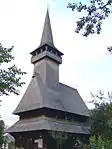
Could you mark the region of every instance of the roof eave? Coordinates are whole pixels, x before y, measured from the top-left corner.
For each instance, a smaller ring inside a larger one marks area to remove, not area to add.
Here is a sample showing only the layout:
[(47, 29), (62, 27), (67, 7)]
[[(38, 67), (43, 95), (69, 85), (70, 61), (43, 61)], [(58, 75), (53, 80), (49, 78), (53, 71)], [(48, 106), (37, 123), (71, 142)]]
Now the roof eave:
[(30, 53), (31, 55), (35, 52), (39, 50), (45, 46), (47, 46), (54, 49), (62, 56), (65, 55), (63, 53), (59, 51), (56, 47), (49, 44), (50, 43), (46, 43), (40, 46)]

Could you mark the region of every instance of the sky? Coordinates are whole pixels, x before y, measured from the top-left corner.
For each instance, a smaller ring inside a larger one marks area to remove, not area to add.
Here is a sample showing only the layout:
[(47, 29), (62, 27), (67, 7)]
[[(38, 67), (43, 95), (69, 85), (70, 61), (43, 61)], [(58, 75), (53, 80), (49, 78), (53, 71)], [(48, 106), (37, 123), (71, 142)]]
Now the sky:
[[(104, 22), (102, 33), (99, 35), (89, 36), (88, 38), (84, 38), (81, 34), (75, 34), (76, 23), (77, 19), (82, 15), (83, 15), (66, 8), (69, 1), (71, 0), (9, 0), (0, 0), (0, 41), (4, 47), (10, 47), (14, 44), (14, 48), (13, 55), (15, 56), (15, 60), (12, 62), (19, 68), (28, 73), (22, 79), (27, 83), (20, 90), (20, 95), (18, 96), (11, 94), (9, 97), (5, 96), (1, 96), (2, 103), (0, 109), (1, 117), (5, 122), (6, 125), (10, 126), (18, 120), (18, 116), (11, 115), (15, 109), (22, 97), (31, 79), (33, 72), (33, 66), (31, 63), (31, 56), (29, 53), (35, 49), (39, 46), (43, 27), (46, 13), (47, 5), (48, 4), (53, 34), (55, 46), (62, 52), (64, 53), (62, 66), (61, 64), (59, 73), (60, 77), (60, 82), (71, 86), (77, 89), (89, 108), (93, 106), (88, 103), (91, 99), (90, 92), (96, 93), (100, 90), (106, 91), (111, 91), (112, 83), (112, 78), (111, 80), (112, 72), (111, 66), (112, 60), (112, 55), (109, 54), (106, 48), (111, 45), (112, 35), (112, 31), (111, 27), (112, 23), (111, 17)], [(83, 2), (87, 2), (87, 0), (83, 0)]]

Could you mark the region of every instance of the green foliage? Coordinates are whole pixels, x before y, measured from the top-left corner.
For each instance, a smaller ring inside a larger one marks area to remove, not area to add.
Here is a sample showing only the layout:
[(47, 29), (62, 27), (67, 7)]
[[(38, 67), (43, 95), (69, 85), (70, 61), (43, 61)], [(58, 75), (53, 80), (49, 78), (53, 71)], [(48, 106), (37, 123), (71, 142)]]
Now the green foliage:
[[(14, 65), (9, 67), (5, 67), (10, 65), (9, 64), (13, 61), (11, 60), (14, 60), (14, 57), (12, 55), (13, 47), (9, 48), (4, 48), (1, 43), (0, 46), (0, 96), (5, 95), (9, 95), (11, 93), (15, 93), (13, 94), (19, 95), (19, 91), (18, 89), (20, 86), (21, 88), (23, 84), (24, 84), (26, 83), (21, 81), (21, 76), (25, 74), (27, 73), (21, 71), (21, 69), (19, 69)], [(3, 143), (6, 143), (3, 141), (5, 141), (3, 136), (4, 130), (4, 123), (1, 119), (0, 124), (0, 149)]]
[(95, 95), (91, 93), (91, 95), (93, 99), (93, 100), (90, 102), (94, 104), (96, 109), (99, 108), (105, 104), (107, 104), (108, 102), (108, 104), (112, 103), (112, 92), (107, 92), (107, 95), (102, 91), (101, 90)]
[(4, 137), (3, 136), (5, 124), (4, 124), (3, 120), (0, 120), (0, 148), (1, 148), (4, 141)]
[(13, 94), (19, 95), (19, 92), (18, 87), (22, 87), (23, 83), (24, 84), (26, 83), (21, 81), (21, 76), (27, 73), (21, 71), (21, 69), (19, 69), (14, 65), (5, 69), (4, 70), (3, 65), (8, 63), (9, 64), (13, 59), (14, 61), (14, 57), (12, 55), (13, 47), (9, 48), (5, 48), (1, 45), (3, 44), (0, 44), (0, 68), (1, 66), (0, 71), (0, 96), (3, 95), (9, 95), (9, 93), (15, 93)]
[(83, 149), (87, 149), (87, 145), (85, 143), (83, 146)]
[(15, 143), (14, 142), (10, 142), (8, 145), (8, 149), (15, 149)]
[[(87, 37), (91, 34), (99, 34), (101, 33), (103, 21), (111, 15), (112, 11), (112, 0), (106, 0), (108, 1), (102, 0), (89, 0), (89, 5), (87, 4), (83, 4), (82, 2), (76, 3), (69, 3), (67, 7), (72, 9), (72, 11), (76, 10), (78, 12), (82, 12), (83, 15), (82, 16), (76, 23), (77, 23), (77, 27), (75, 31), (76, 33), (80, 33), (78, 32), (83, 31), (82, 35), (86, 37)], [(112, 46), (110, 46), (109, 48), (108, 46), (108, 51), (111, 52), (112, 52)], [(88, 4), (88, 1), (87, 2)]]
[(93, 98), (92, 103), (96, 104), (95, 105), (95, 109), (91, 110), (90, 114), (91, 130), (91, 134), (96, 136), (97, 138), (100, 134), (101, 137), (108, 139), (112, 139), (112, 106), (111, 97), (109, 93), (108, 92), (108, 97), (105, 97), (104, 93), (100, 91), (97, 95), (93, 96), (92, 94)]
[(90, 143), (89, 146), (85, 145), (84, 144), (83, 149), (111, 149), (112, 147), (112, 140), (110, 139), (111, 140), (107, 139), (104, 139), (100, 136), (97, 137), (97, 138), (94, 136), (93, 135), (90, 139)]
[(85, 16), (84, 16), (77, 21), (77, 27), (76, 32), (78, 33), (83, 29), (84, 29), (83, 36), (87, 36), (86, 37), (90, 34), (94, 34), (95, 33), (100, 34), (101, 30), (101, 27), (103, 20), (107, 18), (111, 13), (112, 9), (111, 4), (112, 6), (112, 0), (105, 1), (103, 0), (90, 0), (90, 4), (88, 5), (80, 3), (82, 2), (76, 3), (70, 3), (68, 4), (68, 8), (70, 8), (74, 11), (75, 10), (79, 12), (86, 11)]
[(59, 147), (61, 148), (63, 144), (68, 137), (68, 133), (64, 132), (53, 131), (49, 131), (49, 135), (50, 133), (52, 137), (55, 138), (55, 139), (57, 143), (57, 147), (61, 146)]

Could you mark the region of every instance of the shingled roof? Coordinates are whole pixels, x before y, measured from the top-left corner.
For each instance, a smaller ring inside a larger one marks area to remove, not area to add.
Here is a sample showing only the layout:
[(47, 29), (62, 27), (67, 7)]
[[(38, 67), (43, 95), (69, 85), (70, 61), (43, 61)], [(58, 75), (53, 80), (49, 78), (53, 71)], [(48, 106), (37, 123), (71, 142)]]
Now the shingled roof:
[(36, 74), (35, 77), (33, 77), (24, 95), (18, 106), (14, 112), (14, 114), (16, 114), (27, 111), (34, 110), (41, 108), (47, 107), (45, 108), (47, 108), (59, 110), (68, 112), (81, 115), (88, 116), (89, 116), (88, 108), (87, 107), (76, 89), (74, 89), (61, 83), (60, 83), (54, 88), (48, 88), (45, 84), (44, 86), (43, 82), (42, 82), (39, 74)]
[(84, 126), (84, 124), (74, 122), (64, 121), (66, 122), (59, 120), (57, 120), (45, 117), (38, 117), (40, 118), (36, 118), (28, 119), (20, 120), (8, 129), (7, 132), (11, 133), (14, 132), (25, 132), (30, 131), (45, 130), (60, 131), (68, 132), (70, 133), (85, 134), (90, 134), (90, 127), (88, 126)]

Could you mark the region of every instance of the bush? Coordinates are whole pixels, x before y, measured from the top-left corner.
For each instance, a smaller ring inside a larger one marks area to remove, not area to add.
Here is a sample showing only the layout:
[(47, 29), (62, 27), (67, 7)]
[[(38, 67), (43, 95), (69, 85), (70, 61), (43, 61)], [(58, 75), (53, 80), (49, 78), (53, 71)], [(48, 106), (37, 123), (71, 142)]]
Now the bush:
[(100, 135), (97, 139), (95, 136), (92, 136), (90, 139), (90, 144), (88, 145), (83, 145), (83, 149), (112, 149), (112, 138), (111, 140), (107, 139), (103, 139)]

